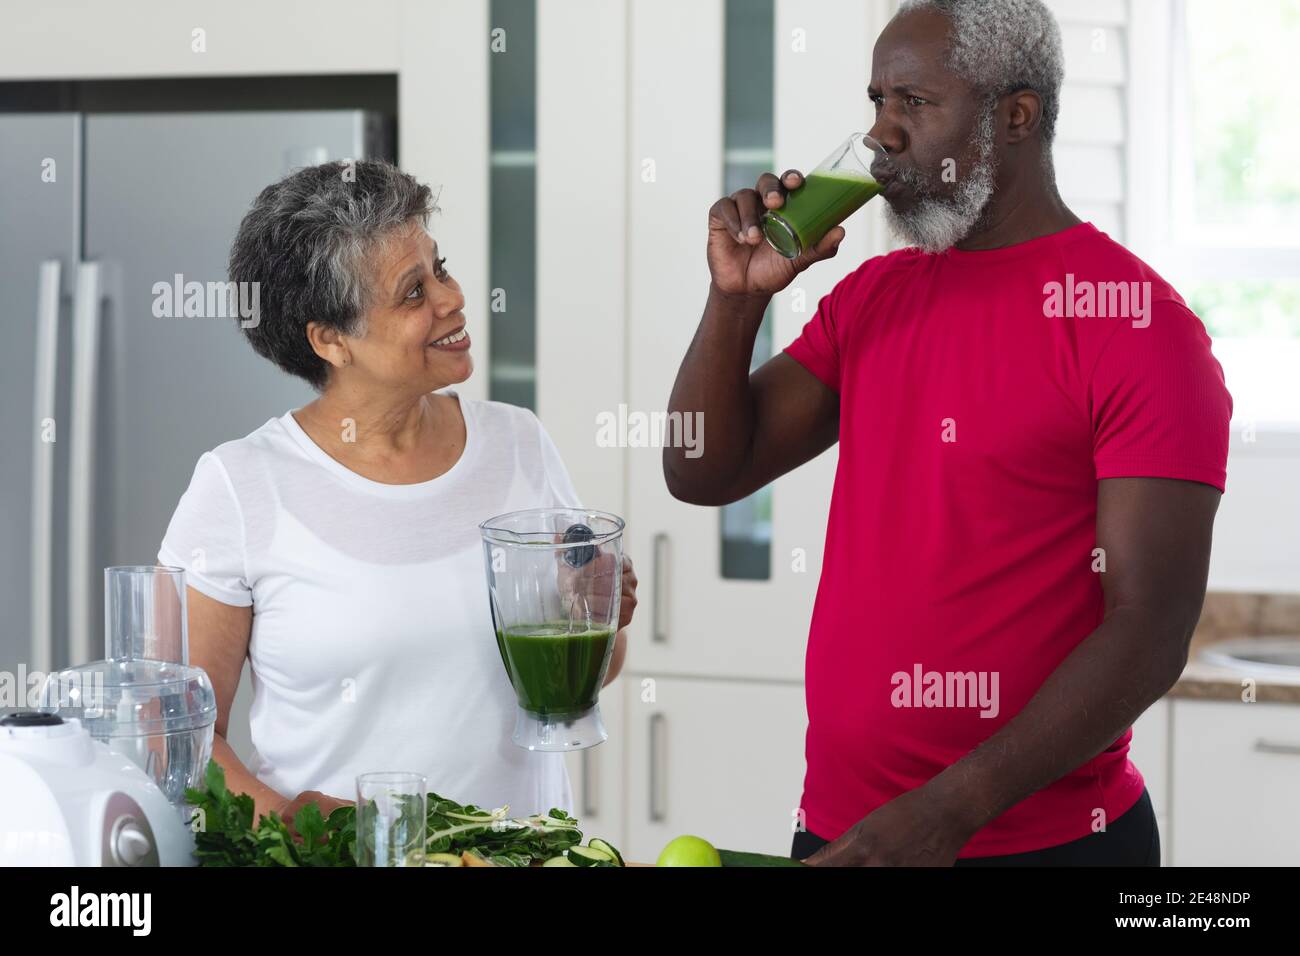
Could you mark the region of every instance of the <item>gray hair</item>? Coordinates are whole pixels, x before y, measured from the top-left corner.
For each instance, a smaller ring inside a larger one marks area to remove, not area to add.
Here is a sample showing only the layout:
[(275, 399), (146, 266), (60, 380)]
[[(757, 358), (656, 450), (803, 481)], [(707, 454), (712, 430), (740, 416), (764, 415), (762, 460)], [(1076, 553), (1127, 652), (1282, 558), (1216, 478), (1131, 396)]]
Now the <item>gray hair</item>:
[(312, 350), (305, 328), (311, 320), (355, 337), (365, 333), (365, 315), (373, 300), (374, 258), (395, 233), (414, 224), (427, 229), (429, 217), (437, 208), (430, 188), (385, 161), (334, 162), (303, 168), (262, 190), (241, 222), (229, 256), (229, 278), (234, 283), (257, 282), (259, 294), (258, 322), (240, 325), (256, 352), (320, 390), (325, 387), (330, 366)]
[(1055, 17), (1042, 0), (901, 0), (899, 14), (920, 10), (932, 10), (952, 20), (949, 67), (987, 99), (1022, 89), (1032, 90), (1041, 98), (1043, 106), (1041, 133), (1043, 145), (1051, 147), (1060, 107), (1060, 92), (1064, 74), (1064, 61), (1060, 29)]

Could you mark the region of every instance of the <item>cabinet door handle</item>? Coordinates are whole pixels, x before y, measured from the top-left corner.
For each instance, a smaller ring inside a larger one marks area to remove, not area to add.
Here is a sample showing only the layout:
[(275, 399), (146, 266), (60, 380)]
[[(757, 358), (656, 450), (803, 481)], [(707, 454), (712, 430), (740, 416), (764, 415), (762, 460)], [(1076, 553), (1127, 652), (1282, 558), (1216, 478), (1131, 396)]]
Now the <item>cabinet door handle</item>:
[(582, 750), (581, 758), (582, 815), (584, 819), (598, 814), (598, 810), (593, 797), (593, 783), (595, 776), (592, 771), (592, 759), (591, 748)]
[(660, 761), (665, 715), (661, 712), (656, 712), (650, 716), (649, 735), (649, 812), (650, 821), (655, 823), (664, 822), (666, 815), (661, 798)]
[(653, 556), (652, 573), (653, 583), (652, 606), (652, 643), (667, 643), (667, 634), (666, 630), (669, 610), (668, 597), (668, 582), (669, 536), (661, 531), (653, 537)]
[(1282, 743), (1271, 742), (1261, 738), (1256, 740), (1254, 747), (1254, 752), (1282, 755), (1287, 755), (1300, 756), (1300, 744)]

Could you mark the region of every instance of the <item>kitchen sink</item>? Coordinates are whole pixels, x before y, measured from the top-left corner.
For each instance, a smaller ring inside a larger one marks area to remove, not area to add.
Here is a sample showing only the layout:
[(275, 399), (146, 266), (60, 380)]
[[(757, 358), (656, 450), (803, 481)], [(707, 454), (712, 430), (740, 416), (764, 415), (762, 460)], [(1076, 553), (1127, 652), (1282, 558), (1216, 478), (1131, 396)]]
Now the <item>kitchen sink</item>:
[(1276, 637), (1255, 637), (1231, 639), (1214, 643), (1200, 652), (1199, 659), (1205, 663), (1228, 668), (1262, 677), (1300, 683), (1300, 636), (1280, 636)]

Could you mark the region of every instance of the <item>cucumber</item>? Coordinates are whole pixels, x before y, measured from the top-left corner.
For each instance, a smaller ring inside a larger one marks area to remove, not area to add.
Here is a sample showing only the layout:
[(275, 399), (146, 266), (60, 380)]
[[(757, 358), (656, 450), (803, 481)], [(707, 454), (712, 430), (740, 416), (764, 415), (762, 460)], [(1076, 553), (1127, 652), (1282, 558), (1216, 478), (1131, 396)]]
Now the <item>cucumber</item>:
[(624, 861), (619, 851), (610, 844), (605, 841), (598, 838), (594, 838), (588, 841), (591, 849), (598, 850), (610, 856), (615, 864), (619, 866), (625, 866)]
[(719, 854), (723, 867), (761, 867), (765, 868), (786, 867), (803, 867), (807, 865), (798, 860), (788, 857), (719, 849)]
[(464, 864), (461, 856), (457, 854), (443, 853), (427, 854), (425, 866), (437, 866), (462, 867)]
[(542, 865), (543, 868), (550, 867), (574, 867), (577, 865), (564, 856), (558, 856), (546, 860)]
[(605, 853), (590, 847), (574, 846), (568, 850), (568, 858), (575, 866), (586, 866), (613, 865), (613, 860)]

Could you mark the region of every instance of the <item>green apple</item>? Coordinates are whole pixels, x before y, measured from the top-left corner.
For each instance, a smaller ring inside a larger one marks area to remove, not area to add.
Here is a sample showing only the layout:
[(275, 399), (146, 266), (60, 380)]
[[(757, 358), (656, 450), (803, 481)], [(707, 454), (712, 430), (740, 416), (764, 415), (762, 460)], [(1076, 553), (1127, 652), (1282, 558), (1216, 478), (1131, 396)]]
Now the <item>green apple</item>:
[(686, 835), (673, 839), (661, 852), (656, 865), (662, 867), (721, 867), (722, 863), (718, 850), (705, 840), (695, 836)]

